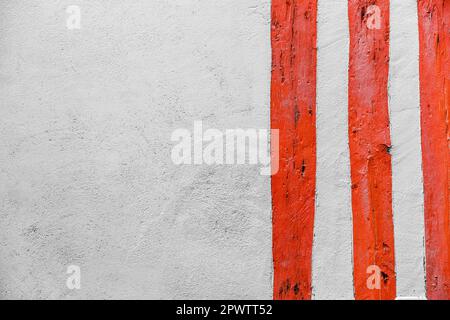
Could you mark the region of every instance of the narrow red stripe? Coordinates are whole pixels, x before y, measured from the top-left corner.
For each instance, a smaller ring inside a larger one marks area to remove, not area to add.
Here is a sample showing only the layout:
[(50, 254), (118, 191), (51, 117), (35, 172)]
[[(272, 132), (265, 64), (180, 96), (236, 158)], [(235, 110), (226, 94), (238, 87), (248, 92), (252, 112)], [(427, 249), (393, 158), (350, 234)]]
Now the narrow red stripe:
[(316, 38), (317, 0), (298, 1), (294, 0), (272, 0), (272, 51), (273, 59), (271, 91), (271, 129), (280, 129), (279, 146), (279, 172), (272, 176), (273, 226), (274, 292), (274, 299), (311, 299), (311, 286), (312, 250), (315, 196), (316, 152), (316, 131), (315, 127), (316, 115)]
[[(391, 145), (390, 137), (387, 88), (389, 65), (389, 0), (349, 0), (348, 4), (350, 36), (349, 89), (349, 137), (352, 189), (354, 277), (355, 299), (395, 299), (396, 291), (392, 210), (392, 178), (390, 149)], [(376, 281), (371, 281), (369, 277), (381, 275), (379, 289)], [(377, 267), (381, 272), (376, 273)], [(380, 24), (376, 24), (378, 17)]]
[(421, 116), (424, 193), (426, 252), (426, 286), (428, 299), (450, 299), (450, 255), (449, 196), (450, 157), (449, 138), (450, 68), (450, 37), (448, 33), (450, 29), (450, 2), (443, 0), (418, 0), (419, 20), (420, 58)]

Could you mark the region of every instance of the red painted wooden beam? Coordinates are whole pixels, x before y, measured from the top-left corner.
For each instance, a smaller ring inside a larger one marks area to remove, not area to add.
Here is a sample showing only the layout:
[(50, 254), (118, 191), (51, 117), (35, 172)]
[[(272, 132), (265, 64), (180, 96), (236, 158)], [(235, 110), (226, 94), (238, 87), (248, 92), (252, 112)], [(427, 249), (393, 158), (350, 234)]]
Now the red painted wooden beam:
[(449, 127), (450, 81), (450, 1), (440, 0), (418, 0), (419, 19), (421, 112), (422, 146), (424, 186), (425, 227), (426, 247), (426, 286), (428, 299), (450, 299), (450, 259), (449, 186), (450, 168)]
[(316, 148), (316, 76), (317, 0), (272, 0), (272, 56), (271, 107), (271, 129), (279, 129), (279, 172), (272, 176), (273, 227), (274, 293), (274, 299), (311, 299), (312, 246), (315, 203)]
[[(396, 299), (395, 263), (394, 258), (394, 238), (392, 208), (392, 177), (390, 149), (391, 145), (389, 123), (388, 98), (389, 46), (389, 0), (348, 0), (350, 38), (349, 77), (349, 141), (351, 166), (353, 226), (354, 285), (355, 299)], [(380, 276), (379, 287), (374, 280), (374, 286), (367, 283), (370, 276)], [(380, 270), (376, 275), (371, 273)]]

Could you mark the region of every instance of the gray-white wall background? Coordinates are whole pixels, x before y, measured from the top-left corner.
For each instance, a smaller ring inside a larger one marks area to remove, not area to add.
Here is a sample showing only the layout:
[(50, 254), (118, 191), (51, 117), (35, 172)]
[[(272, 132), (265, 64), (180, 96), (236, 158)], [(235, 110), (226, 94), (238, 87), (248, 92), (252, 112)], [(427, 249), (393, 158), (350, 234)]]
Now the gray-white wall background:
[[(69, 0), (0, 0), (0, 299), (159, 298), (261, 298), (270, 299), (272, 294), (271, 216), (270, 177), (260, 176), (258, 166), (174, 166), (170, 157), (172, 132), (179, 128), (192, 129), (193, 121), (202, 120), (205, 128), (269, 128), (270, 47), (270, 0)], [(81, 290), (69, 290), (66, 285), (68, 265), (78, 265), (81, 269)], [(78, 5), (81, 9), (81, 29), (69, 30), (66, 26), (68, 5)]]

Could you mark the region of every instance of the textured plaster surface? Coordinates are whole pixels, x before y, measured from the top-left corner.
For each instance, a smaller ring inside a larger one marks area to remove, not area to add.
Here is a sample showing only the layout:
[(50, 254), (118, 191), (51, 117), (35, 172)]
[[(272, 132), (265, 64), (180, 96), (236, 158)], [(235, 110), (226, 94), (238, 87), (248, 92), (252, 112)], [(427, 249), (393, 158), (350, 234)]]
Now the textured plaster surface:
[(341, 0), (329, 1), (323, 0), (318, 2), (318, 26), (317, 107), (317, 175), (316, 206), (313, 249), (313, 270), (312, 275), (313, 295), (315, 299), (353, 299), (352, 259), (352, 219), (350, 185), (350, 167), (347, 124), (348, 118), (348, 70), (349, 36), (347, 14), (347, 0)]
[(390, 73), (389, 78), (390, 98), (389, 102), (392, 142), (393, 204), (395, 236), (397, 296), (404, 297), (425, 297), (424, 243), (423, 188), (420, 131), (419, 74), (419, 57), (417, 2), (413, 0), (391, 0), (391, 10)]
[[(132, 0), (49, 1), (1, 0), (0, 5), (0, 145), (0, 298), (59, 298), (64, 299), (93, 298), (272, 298), (271, 218), (270, 179), (260, 175), (257, 166), (174, 166), (170, 157), (172, 131), (183, 127), (191, 130), (194, 120), (203, 120), (204, 128), (269, 128), (270, 42), (270, 0)], [(69, 290), (66, 286), (66, 269), (70, 264), (81, 267), (81, 290)], [(66, 7), (77, 4), (81, 9), (81, 30), (66, 29)]]

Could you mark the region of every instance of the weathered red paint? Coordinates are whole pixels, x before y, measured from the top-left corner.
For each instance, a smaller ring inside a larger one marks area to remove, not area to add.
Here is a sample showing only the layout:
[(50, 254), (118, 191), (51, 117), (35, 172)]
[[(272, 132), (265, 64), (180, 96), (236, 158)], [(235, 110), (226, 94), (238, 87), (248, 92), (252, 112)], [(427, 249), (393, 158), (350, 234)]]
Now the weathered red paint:
[(420, 83), (421, 105), (422, 150), (424, 186), (425, 227), (426, 249), (426, 286), (428, 299), (450, 299), (450, 244), (449, 199), (450, 155), (449, 140), (450, 68), (450, 1), (440, 0), (418, 0), (420, 55)]
[[(396, 293), (394, 250), (394, 236), (392, 214), (392, 177), (390, 147), (391, 149), (388, 104), (389, 40), (389, 0), (348, 0), (350, 37), (349, 86), (349, 137), (352, 189), (354, 282), (355, 299), (395, 299)], [(381, 268), (381, 285), (379, 289), (368, 286), (367, 281), (372, 274), (368, 272), (368, 268), (373, 265)], [(380, 17), (378, 26), (371, 22)], [(371, 16), (378, 13), (377, 17)]]
[(272, 0), (272, 56), (271, 109), (271, 129), (280, 129), (279, 146), (279, 172), (272, 176), (273, 227), (274, 291), (274, 299), (311, 299), (311, 289), (312, 250), (315, 196), (316, 152), (316, 76), (317, 0)]

